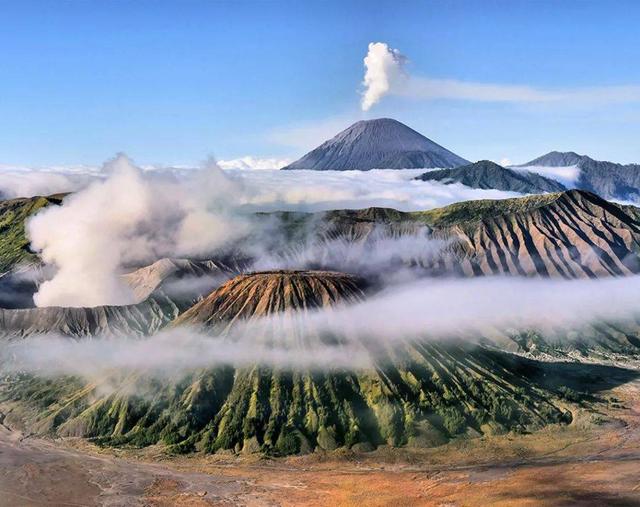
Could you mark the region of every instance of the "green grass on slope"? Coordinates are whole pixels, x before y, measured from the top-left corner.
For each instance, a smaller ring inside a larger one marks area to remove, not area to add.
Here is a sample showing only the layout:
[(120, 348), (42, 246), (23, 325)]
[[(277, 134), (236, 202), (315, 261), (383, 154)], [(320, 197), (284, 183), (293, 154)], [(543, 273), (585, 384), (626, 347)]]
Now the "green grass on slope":
[(316, 448), (331, 450), (341, 447), (372, 448), (382, 444), (394, 446), (431, 447), (457, 437), (539, 429), (547, 424), (571, 422), (571, 414), (556, 405), (556, 388), (540, 385), (547, 378), (541, 364), (502, 353), (474, 346), (415, 342), (393, 350), (393, 354), (375, 368), (361, 371), (287, 371), (259, 365), (238, 368), (219, 366), (168, 379), (133, 372), (106, 382), (115, 389), (105, 392), (96, 383), (78, 384), (70, 377), (60, 377), (56, 381), (28, 376), (10, 380), (0, 391), (0, 409), (25, 416), (30, 429), (43, 433), (89, 437), (103, 445), (136, 447), (163, 443), (176, 452), (229, 450), (283, 455), (309, 452)]
[(477, 222), (500, 215), (525, 213), (549, 204), (558, 199), (564, 193), (551, 193), (499, 200), (479, 200), (459, 202), (440, 208), (424, 211), (409, 213), (412, 218), (420, 220), (433, 227), (443, 227), (473, 222)]
[(26, 236), (25, 225), (27, 219), (43, 208), (51, 204), (61, 204), (63, 195), (53, 195), (55, 196), (43, 197), (19, 198), (0, 202), (0, 273), (8, 270), (18, 264), (37, 261), (37, 256), (29, 251), (29, 242)]
[(552, 203), (562, 196), (565, 192), (560, 192), (505, 199), (492, 199), (465, 201), (452, 204), (444, 207), (423, 211), (403, 212), (390, 208), (369, 208), (354, 210), (335, 210), (318, 213), (275, 213), (271, 215), (280, 218), (289, 238), (296, 238), (295, 233), (314, 224), (316, 220), (341, 226), (359, 223), (391, 224), (406, 222), (419, 222), (432, 227), (445, 227), (476, 223), (492, 217), (529, 212)]

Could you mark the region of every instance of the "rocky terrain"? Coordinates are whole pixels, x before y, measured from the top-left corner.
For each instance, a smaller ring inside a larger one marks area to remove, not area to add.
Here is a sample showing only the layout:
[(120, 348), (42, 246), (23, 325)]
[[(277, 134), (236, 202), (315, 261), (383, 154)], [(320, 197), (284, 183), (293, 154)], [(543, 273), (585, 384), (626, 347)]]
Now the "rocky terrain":
[[(401, 212), (389, 209), (341, 210), (322, 214), (323, 222), (317, 226), (317, 235), (324, 238), (344, 237), (353, 240), (362, 241), (382, 227), (393, 235), (412, 234), (427, 226), (432, 238), (447, 239), (448, 247), (431, 261), (441, 272), (469, 276), (484, 276), (494, 274), (568, 278), (614, 276), (637, 273), (639, 269), (640, 235), (640, 216), (637, 208), (608, 202), (589, 192), (573, 190), (564, 192), (510, 199), (470, 201), (422, 212)], [(285, 225), (298, 230), (318, 218), (311, 214), (288, 214), (282, 218)]]

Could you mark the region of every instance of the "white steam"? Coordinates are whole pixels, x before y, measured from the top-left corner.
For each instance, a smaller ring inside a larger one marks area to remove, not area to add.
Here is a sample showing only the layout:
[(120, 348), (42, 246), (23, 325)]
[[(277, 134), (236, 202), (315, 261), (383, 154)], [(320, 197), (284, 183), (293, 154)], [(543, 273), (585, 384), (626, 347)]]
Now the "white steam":
[(34, 299), (38, 306), (92, 306), (108, 304), (126, 304), (136, 301), (132, 291), (119, 276), (123, 265), (155, 260), (162, 257), (197, 256), (211, 253), (231, 239), (238, 237), (246, 232), (247, 224), (238, 214), (231, 215), (234, 196), (242, 191), (237, 183), (230, 180), (213, 164), (185, 180), (180, 181), (170, 173), (145, 172), (134, 166), (126, 156), (120, 155), (105, 165), (105, 172), (110, 175), (106, 180), (95, 182), (82, 191), (67, 197), (61, 206), (48, 208), (29, 221), (27, 228), (32, 247), (40, 252), (44, 262), (54, 265), (57, 269), (55, 276), (41, 285)]
[(611, 104), (640, 103), (640, 86), (635, 84), (629, 85), (597, 86), (574, 88), (541, 88), (533, 86), (498, 83), (485, 83), (418, 76), (409, 76), (404, 69), (407, 59), (397, 49), (393, 49), (383, 42), (369, 43), (367, 55), (364, 60), (365, 70), (364, 82), (365, 90), (361, 103), (362, 110), (367, 111), (387, 95), (395, 95), (420, 100), (459, 100), (484, 102), (530, 104), (553, 104), (554, 108), (565, 107), (597, 107)]
[(251, 231), (253, 223), (247, 216), (258, 211), (312, 211), (379, 206), (407, 211), (429, 209), (464, 200), (514, 197), (520, 194), (491, 190), (477, 190), (458, 184), (447, 185), (412, 179), (423, 170), (328, 171), (222, 171), (213, 163), (200, 170), (144, 170), (133, 165), (126, 156), (120, 155), (104, 165), (100, 176), (84, 189), (65, 198), (62, 206), (49, 206), (28, 222), (27, 231), (34, 249), (40, 252), (44, 262), (56, 268), (55, 276), (41, 285), (35, 299), (37, 306), (95, 306), (109, 304), (126, 304), (135, 302), (134, 294), (119, 276), (126, 267), (147, 264), (164, 257), (211, 257), (223, 248)]
[[(255, 260), (250, 270), (259, 271), (279, 269), (315, 269), (330, 270), (349, 273), (360, 276), (378, 285), (388, 285), (402, 283), (420, 276), (431, 274), (446, 252), (449, 241), (433, 238), (428, 228), (409, 224), (396, 223), (396, 231), (402, 230), (402, 234), (397, 234), (382, 226), (376, 226), (364, 237), (360, 239), (339, 237), (335, 238), (316, 233), (313, 223), (309, 225), (305, 240), (289, 247), (272, 252), (266, 249), (254, 251)], [(280, 244), (286, 244), (283, 237)]]
[(368, 44), (368, 52), (364, 59), (365, 73), (363, 84), (365, 88), (361, 102), (362, 111), (367, 111), (393, 89), (397, 88), (400, 82), (405, 78), (404, 67), (406, 59), (398, 50), (390, 48), (386, 43), (378, 42)]

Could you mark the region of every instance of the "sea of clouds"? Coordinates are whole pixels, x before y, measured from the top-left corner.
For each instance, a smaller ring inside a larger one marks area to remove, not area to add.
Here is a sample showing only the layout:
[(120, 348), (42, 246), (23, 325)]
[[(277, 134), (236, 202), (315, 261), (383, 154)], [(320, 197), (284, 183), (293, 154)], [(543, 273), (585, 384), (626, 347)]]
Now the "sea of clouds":
[(95, 306), (109, 304), (127, 304), (135, 302), (135, 296), (120, 276), (126, 266), (142, 265), (164, 257), (212, 257), (227, 245), (246, 235), (260, 233), (254, 219), (255, 213), (263, 211), (315, 211), (350, 208), (389, 207), (405, 211), (429, 209), (464, 200), (509, 198), (519, 194), (492, 190), (477, 190), (458, 184), (447, 185), (413, 179), (423, 170), (325, 171), (233, 170), (223, 170), (212, 160), (197, 168), (141, 168), (122, 153), (95, 170), (64, 173), (65, 180), (48, 179), (49, 188), (37, 187), (43, 195), (69, 190), (70, 181), (79, 187), (58, 206), (46, 208), (26, 224), (32, 248), (39, 252), (44, 262), (54, 268), (54, 276), (40, 285), (34, 301), (39, 306)]

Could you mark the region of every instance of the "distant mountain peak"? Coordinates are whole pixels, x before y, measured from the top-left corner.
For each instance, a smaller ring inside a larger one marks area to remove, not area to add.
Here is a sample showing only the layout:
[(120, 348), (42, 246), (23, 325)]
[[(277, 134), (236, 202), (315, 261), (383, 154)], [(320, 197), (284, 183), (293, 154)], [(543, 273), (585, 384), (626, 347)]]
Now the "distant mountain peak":
[(340, 170), (367, 170), (379, 168), (401, 169), (410, 168), (448, 168), (466, 164), (469, 162), (398, 121), (389, 117), (369, 120), (360, 120), (283, 169)]
[(529, 168), (541, 173), (545, 172), (550, 173), (554, 171), (540, 171), (535, 168), (567, 168), (572, 166), (578, 169), (578, 173), (572, 184), (579, 188), (593, 192), (607, 199), (618, 199), (640, 202), (640, 164), (623, 164), (606, 161), (596, 160), (585, 155), (580, 155), (574, 152), (564, 152), (552, 151), (519, 167)]
[(436, 181), (447, 184), (454, 183), (460, 183), (471, 188), (492, 189), (524, 193), (562, 192), (566, 188), (560, 183), (544, 176), (526, 171), (509, 169), (489, 160), (483, 160), (478, 162), (451, 169), (445, 169), (426, 172), (416, 178), (425, 181)]
[(526, 163), (521, 165), (521, 167), (532, 166), (555, 167), (565, 167), (577, 165), (582, 162), (592, 160), (591, 158), (585, 155), (581, 155), (572, 151), (564, 152), (556, 151), (552, 151)]

